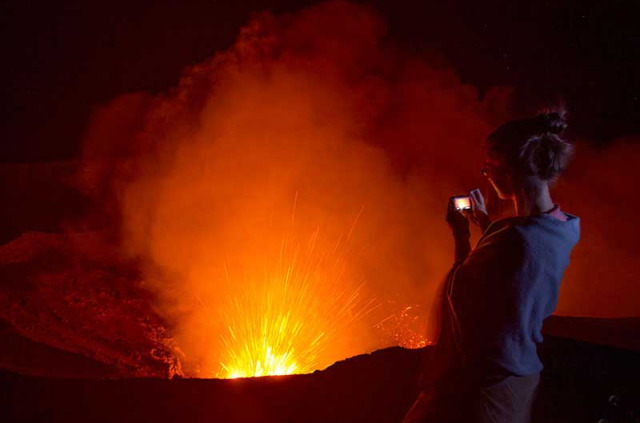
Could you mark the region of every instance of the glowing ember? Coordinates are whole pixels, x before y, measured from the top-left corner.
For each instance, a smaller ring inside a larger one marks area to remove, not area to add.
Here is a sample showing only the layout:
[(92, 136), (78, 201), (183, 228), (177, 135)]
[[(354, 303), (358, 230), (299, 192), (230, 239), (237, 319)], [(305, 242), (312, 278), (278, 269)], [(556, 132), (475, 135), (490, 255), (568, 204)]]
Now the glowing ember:
[(420, 314), (419, 306), (409, 306), (396, 313), (389, 316), (377, 324), (376, 326), (391, 343), (410, 349), (418, 349), (430, 344), (432, 342), (425, 336), (426, 330), (425, 320)]
[(359, 288), (351, 290), (345, 289), (345, 266), (339, 243), (333, 249), (321, 250), (317, 244), (318, 231), (316, 229), (308, 242), (302, 243), (283, 241), (277, 254), (269, 255), (278, 259), (265, 263), (262, 275), (245, 276), (240, 292), (231, 299), (222, 310), (222, 317), (226, 325), (226, 331), (221, 337), (223, 355), (220, 361), (222, 369), (218, 377), (230, 378), (307, 373), (330, 364), (322, 361), (322, 352), (329, 343), (336, 342), (337, 334), (371, 309), (371, 304), (361, 305)]

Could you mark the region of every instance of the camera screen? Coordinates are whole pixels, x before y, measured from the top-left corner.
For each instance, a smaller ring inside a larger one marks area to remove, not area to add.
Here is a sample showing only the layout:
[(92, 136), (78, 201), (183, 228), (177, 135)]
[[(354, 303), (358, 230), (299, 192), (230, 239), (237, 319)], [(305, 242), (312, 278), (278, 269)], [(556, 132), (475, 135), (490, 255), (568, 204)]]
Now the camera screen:
[(459, 210), (466, 210), (471, 209), (471, 205), (469, 197), (457, 197), (459, 198), (455, 198), (455, 208)]

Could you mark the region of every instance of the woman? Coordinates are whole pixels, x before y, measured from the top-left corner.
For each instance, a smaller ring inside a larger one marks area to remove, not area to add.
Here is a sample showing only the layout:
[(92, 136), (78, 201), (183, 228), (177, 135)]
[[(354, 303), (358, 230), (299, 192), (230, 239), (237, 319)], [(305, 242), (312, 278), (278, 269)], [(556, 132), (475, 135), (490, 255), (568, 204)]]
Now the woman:
[[(471, 191), (472, 212), (465, 215), (455, 209), (450, 201), (446, 219), (452, 230), (455, 241), (455, 263), (447, 278), (443, 298), (441, 333), (436, 349), (429, 351), (422, 379), (422, 393), (405, 418), (405, 422), (525, 422), (529, 420), (542, 366), (536, 351), (536, 345), (542, 341), (542, 321), (554, 311), (563, 274), (569, 263), (570, 252), (579, 239), (579, 218), (560, 211), (560, 206), (551, 199), (549, 186), (565, 168), (574, 148), (559, 136), (566, 126), (563, 113), (549, 112), (530, 119), (512, 121), (498, 128), (487, 139), (485, 151), (485, 166), (481, 171), (491, 184), (500, 198), (514, 201), (515, 216), (490, 223), (480, 190)], [(483, 234), (474, 250), (470, 249), (469, 219), (482, 228)]]

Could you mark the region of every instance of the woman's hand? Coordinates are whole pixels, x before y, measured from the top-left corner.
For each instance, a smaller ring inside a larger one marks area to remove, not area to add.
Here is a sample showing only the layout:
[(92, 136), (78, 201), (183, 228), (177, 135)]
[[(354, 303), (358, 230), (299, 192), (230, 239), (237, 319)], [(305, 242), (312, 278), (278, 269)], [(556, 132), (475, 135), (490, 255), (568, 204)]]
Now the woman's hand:
[(449, 200), (446, 218), (447, 222), (451, 228), (455, 237), (463, 235), (470, 236), (469, 223), (467, 216), (460, 211), (455, 208), (453, 197)]
[(471, 220), (481, 228), (483, 233), (487, 228), (490, 225), (491, 221), (488, 215), (485, 203), (484, 197), (479, 189), (475, 189), (470, 191), (469, 195), (472, 205)]

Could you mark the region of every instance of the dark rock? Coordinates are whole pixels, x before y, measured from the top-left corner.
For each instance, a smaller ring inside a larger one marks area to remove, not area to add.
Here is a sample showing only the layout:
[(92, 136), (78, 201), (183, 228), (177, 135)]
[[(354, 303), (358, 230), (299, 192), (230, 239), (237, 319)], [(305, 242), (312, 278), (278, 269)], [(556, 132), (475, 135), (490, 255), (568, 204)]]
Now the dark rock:
[[(229, 380), (177, 379), (125, 379), (115, 380), (59, 379), (20, 376), (13, 373), (0, 373), (0, 380), (5, 394), (0, 405), (3, 421), (40, 421), (55, 422), (94, 421), (101, 422), (134, 421), (172, 422), (176, 421), (205, 422), (399, 422), (417, 394), (416, 379), (421, 350), (408, 350), (395, 347), (351, 358), (315, 374)], [(632, 420), (622, 420), (620, 416), (638, 416), (639, 386), (638, 353), (609, 347), (589, 344), (571, 340), (549, 337), (541, 351), (546, 367), (543, 373), (541, 389), (536, 407), (534, 422), (587, 422), (605, 418), (612, 423)], [(620, 397), (621, 413), (611, 413), (608, 402), (611, 392)]]

